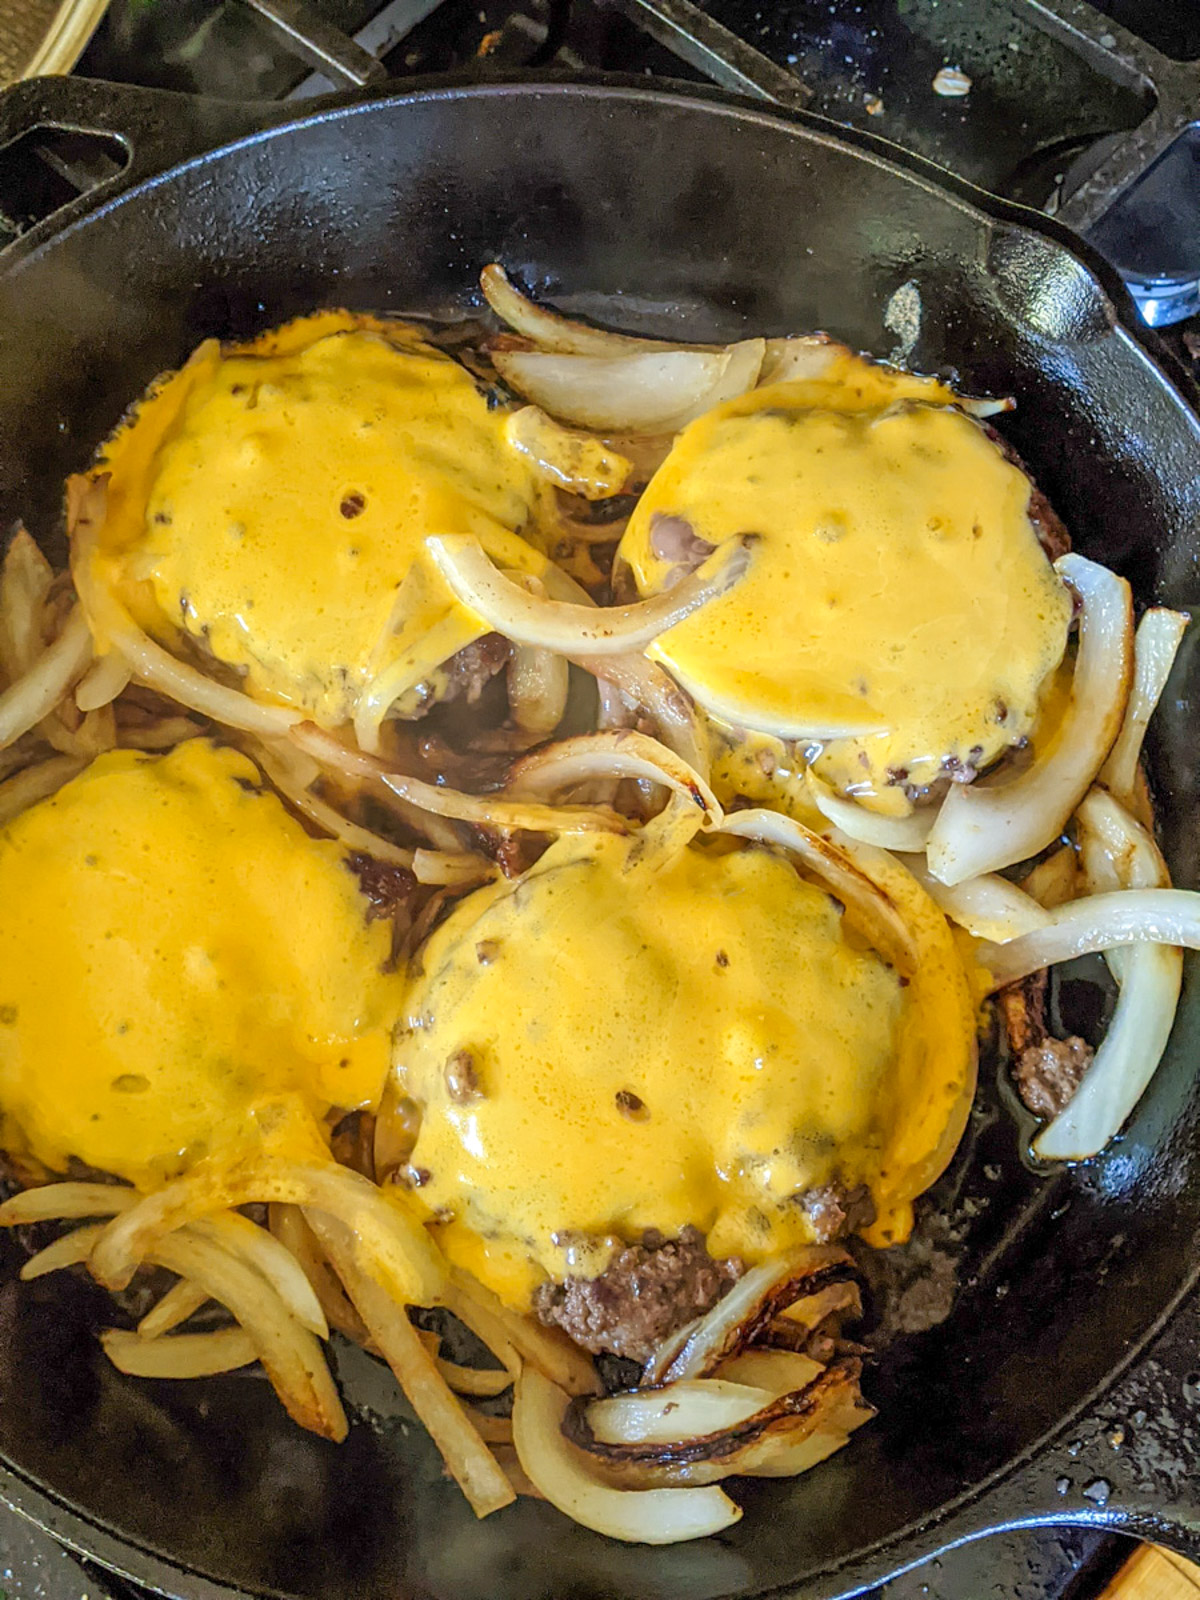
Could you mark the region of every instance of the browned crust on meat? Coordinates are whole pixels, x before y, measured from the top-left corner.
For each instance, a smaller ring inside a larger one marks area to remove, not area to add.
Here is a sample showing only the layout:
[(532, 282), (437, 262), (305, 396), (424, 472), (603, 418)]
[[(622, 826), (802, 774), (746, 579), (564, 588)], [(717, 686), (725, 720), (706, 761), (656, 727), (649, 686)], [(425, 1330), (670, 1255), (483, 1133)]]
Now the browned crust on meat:
[(1047, 973), (1043, 970), (997, 992), (996, 1000), (1012, 1057), (1011, 1072), (1015, 1088), (1025, 1107), (1041, 1118), (1057, 1116), (1069, 1104), (1094, 1056), (1091, 1047), (1076, 1035), (1061, 1040), (1050, 1035), (1046, 1019)]

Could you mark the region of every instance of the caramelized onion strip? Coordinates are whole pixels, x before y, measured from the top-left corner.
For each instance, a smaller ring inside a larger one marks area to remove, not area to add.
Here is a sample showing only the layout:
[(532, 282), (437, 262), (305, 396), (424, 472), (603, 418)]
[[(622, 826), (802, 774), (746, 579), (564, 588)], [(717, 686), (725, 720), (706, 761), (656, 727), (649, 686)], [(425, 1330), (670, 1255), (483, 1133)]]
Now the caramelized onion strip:
[(124, 690), (131, 681), (131, 673), (125, 661), (115, 653), (110, 653), (95, 660), (78, 684), (75, 693), (75, 703), (80, 712), (89, 713), (110, 705)]
[(1005, 782), (951, 786), (930, 835), (927, 850), (930, 871), (943, 883), (954, 885), (985, 873), (994, 872), (1034, 856), (1061, 835), (1073, 811), (1097, 775), (1117, 736), (1128, 700), (1132, 660), (1133, 621), (1129, 585), (1111, 571), (1072, 552), (1055, 563), (1057, 571), (1081, 599), (1080, 641), (1070, 701), (1061, 723), (1040, 755), (1022, 775)]
[(19, 1276), (24, 1281), (29, 1281), (53, 1272), (86, 1262), (95, 1244), (105, 1229), (105, 1223), (90, 1223), (63, 1234), (23, 1263)]
[(102, 1331), (100, 1340), (106, 1354), (116, 1368), (125, 1374), (150, 1379), (192, 1379), (216, 1375), (247, 1366), (258, 1360), (258, 1353), (252, 1337), (239, 1327), (200, 1333), (151, 1338), (117, 1329)]
[(549, 1380), (573, 1395), (597, 1393), (602, 1386), (589, 1356), (562, 1333), (506, 1308), (494, 1293), (469, 1274), (453, 1267), (442, 1303), (482, 1339), (497, 1359), (514, 1374), (523, 1366), (541, 1371)]
[(458, 600), (493, 629), (518, 644), (544, 648), (567, 656), (584, 654), (596, 658), (642, 650), (664, 632), (727, 591), (745, 574), (751, 557), (751, 542), (744, 536), (724, 542), (698, 568), (675, 587), (649, 599), (622, 606), (596, 607), (534, 596), (495, 567), (478, 541), (469, 535), (436, 535), (426, 539), (426, 549)]
[(531, 1366), (523, 1370), (517, 1383), (513, 1415), (514, 1440), (521, 1466), (538, 1491), (569, 1518), (599, 1533), (628, 1542), (663, 1545), (708, 1536), (728, 1528), (742, 1516), (741, 1509), (718, 1488), (660, 1489), (640, 1492), (610, 1488), (592, 1474), (562, 1434), (570, 1403), (568, 1394)]
[(42, 625), (44, 607), (53, 581), (53, 569), (35, 541), (24, 527), (19, 527), (10, 541), (0, 568), (0, 673), (11, 682), (23, 677), (43, 650)]
[(193, 1315), (209, 1302), (209, 1296), (204, 1289), (182, 1277), (174, 1283), (138, 1324), (137, 1333), (144, 1339), (155, 1339), (186, 1323)]

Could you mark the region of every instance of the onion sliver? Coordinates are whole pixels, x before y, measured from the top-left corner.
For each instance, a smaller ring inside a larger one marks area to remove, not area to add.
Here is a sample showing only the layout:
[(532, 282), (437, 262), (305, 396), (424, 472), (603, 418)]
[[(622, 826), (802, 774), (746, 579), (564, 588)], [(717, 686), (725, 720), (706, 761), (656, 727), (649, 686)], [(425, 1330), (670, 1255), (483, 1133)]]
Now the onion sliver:
[[(1146, 1089), (1165, 1050), (1172, 1029), (1182, 981), (1182, 952), (1175, 946), (1148, 944), (1109, 951), (1109, 960), (1120, 982), (1120, 994), (1103, 1040), (1080, 1085), (1063, 1111), (1041, 1131), (1033, 1143), (1034, 1152), (1045, 1159), (1085, 1159), (1101, 1150), (1126, 1121)], [(1170, 879), (1156, 844), (1111, 794), (1097, 789), (1089, 794), (1079, 808), (1081, 852), (1091, 887), (1141, 889), (1166, 886)]]
[(456, 885), (483, 882), (495, 876), (499, 870), (494, 862), (474, 852), (442, 852), (417, 848), (412, 854), (412, 870), (417, 882), (426, 885)]
[(188, 1321), (196, 1312), (209, 1302), (209, 1296), (203, 1288), (185, 1279), (178, 1279), (140, 1321), (137, 1330), (138, 1335), (145, 1339), (157, 1338)]
[(288, 1248), (300, 1263), (320, 1302), (329, 1325), (359, 1345), (369, 1345), (370, 1336), (342, 1287), (304, 1216), (300, 1206), (274, 1203), (269, 1206), (269, 1221), (272, 1233)]
[(101, 1344), (113, 1365), (125, 1374), (152, 1379), (192, 1379), (225, 1373), (251, 1364), (259, 1358), (251, 1337), (242, 1328), (229, 1328), (206, 1333), (181, 1334), (171, 1337), (147, 1338), (116, 1328), (100, 1333)]
[(528, 801), (510, 801), (499, 795), (472, 795), (439, 786), (396, 772), (380, 759), (349, 748), (313, 724), (305, 722), (291, 735), (297, 747), (314, 757), (324, 767), (354, 779), (379, 784), (402, 801), (430, 814), (497, 828), (552, 833), (590, 831), (629, 832), (628, 820), (605, 808), (553, 807)]
[(894, 852), (911, 853), (924, 851), (936, 814), (934, 807), (918, 808), (906, 817), (888, 817), (872, 812), (857, 804), (840, 796), (810, 769), (806, 771), (805, 780), (814, 804), (821, 813), (851, 839)]
[(837, 359), (849, 353), (847, 348), (823, 335), (816, 335), (767, 339), (758, 381), (760, 386), (785, 382), (806, 381), (819, 378), (825, 374)]
[(80, 773), (87, 763), (83, 758), (70, 755), (59, 755), (27, 768), (0, 785), (0, 827), (5, 825), (33, 805), (55, 794), (62, 786)]
[(212, 1238), (238, 1259), (260, 1273), (273, 1287), (298, 1322), (321, 1339), (328, 1339), (329, 1329), (322, 1308), (300, 1264), (292, 1253), (266, 1229), (237, 1212), (231, 1211), (194, 1221), (190, 1229), (199, 1237)]
[(67, 1220), (113, 1216), (133, 1208), (141, 1198), (135, 1190), (127, 1186), (75, 1181), (67, 1181), (34, 1187), (16, 1193), (0, 1205), (0, 1226), (15, 1226), (47, 1221)]
[(1046, 926), (1005, 943), (981, 942), (976, 951), (978, 961), (992, 976), (992, 987), (997, 989), (1051, 965), (1123, 945), (1162, 944), (1200, 950), (1200, 892), (1177, 889), (1119, 890), (1075, 900), (1050, 912)]
[(592, 1436), (602, 1444), (673, 1443), (735, 1427), (771, 1404), (777, 1393), (736, 1381), (718, 1378), (690, 1380), (669, 1383), (660, 1388), (623, 1391), (589, 1403), (583, 1415)]
[(1013, 939), (1048, 924), (1050, 913), (1021, 888), (997, 874), (985, 874), (956, 885), (943, 885), (930, 872), (921, 857), (905, 858), (905, 865), (946, 916), (977, 938), (999, 941)]
[[(723, 1364), (717, 1377), (765, 1391), (772, 1398), (804, 1388), (817, 1379), (822, 1369), (821, 1364), (801, 1353), (788, 1350), (750, 1348)], [(815, 1300), (843, 1289), (851, 1289), (857, 1296), (857, 1285), (838, 1285), (811, 1298)]]
[(788, 849), (842, 901), (850, 917), (871, 942), (882, 957), (903, 976), (910, 977), (916, 968), (916, 954), (910, 929), (897, 905), (840, 847), (798, 821), (768, 809), (752, 809), (729, 814), (719, 825), (721, 831)]
[(338, 1443), (345, 1437), (349, 1427), (317, 1338), (297, 1322), (268, 1281), (212, 1239), (202, 1238), (185, 1228), (159, 1241), (145, 1258), (197, 1283), (229, 1310), (251, 1340), (257, 1356), (289, 1414), (302, 1426)]
[(49, 714), (86, 669), (92, 657), (92, 637), (82, 609), (77, 607), (72, 611), (59, 636), (0, 697), (0, 749), (7, 747)]
[[(1076, 897), (1078, 890), (1078, 864), (1074, 847), (1068, 842), (1046, 856), (1022, 880), (1020, 889), (1046, 909), (1051, 909)], [(1003, 938), (1003, 934), (987, 933), (986, 937)]]
[(364, 1176), (331, 1162), (322, 1166), (267, 1158), (247, 1161), (230, 1170), (197, 1168), (145, 1198), (110, 1224), (92, 1259), (93, 1275), (110, 1290), (125, 1287), (139, 1264), (161, 1239), (183, 1224), (214, 1211), (257, 1202), (295, 1204), (319, 1209), (343, 1222), (404, 1303), (431, 1305), (437, 1303), (446, 1273), (440, 1255), (422, 1224)]
[(360, 1253), (346, 1226), (307, 1208), (305, 1215), (375, 1343), (478, 1517), (483, 1517), (515, 1500), (515, 1492), (441, 1375), (435, 1358), (425, 1348), (402, 1303), (394, 1300), (360, 1260)]
[(727, 592), (746, 572), (751, 556), (751, 541), (745, 537), (726, 541), (696, 570), (675, 587), (659, 595), (624, 606), (592, 607), (533, 596), (494, 567), (478, 541), (468, 535), (440, 535), (427, 538), (426, 548), (457, 599), (494, 629), (517, 643), (553, 650), (563, 655), (584, 654), (597, 658), (640, 650), (709, 601)]
[(485, 299), (500, 320), (545, 350), (565, 354), (608, 356), (679, 348), (663, 342), (605, 331), (574, 320), (539, 305), (521, 293), (498, 263), (490, 263), (481, 271), (480, 283)]
[(504, 428), (505, 438), (511, 447), (532, 462), (544, 478), (566, 491), (589, 500), (608, 499), (622, 491), (632, 471), (632, 464), (628, 459), (592, 435), (567, 429), (536, 406), (525, 406), (508, 416)]
[(629, 1542), (663, 1545), (708, 1536), (728, 1528), (742, 1516), (741, 1509), (718, 1488), (635, 1491), (611, 1489), (597, 1480), (588, 1469), (585, 1458), (563, 1438), (562, 1428), (570, 1402), (568, 1395), (534, 1369), (525, 1368), (517, 1382), (513, 1416), (514, 1440), (520, 1464), (533, 1484), (551, 1504), (578, 1523), (604, 1535)]
[(75, 701), (77, 708), (84, 713), (92, 712), (111, 704), (124, 690), (132, 679), (128, 665), (114, 651), (95, 660), (76, 688)]
[(511, 771), (508, 788), (513, 795), (547, 798), (590, 779), (612, 777), (642, 779), (664, 785), (690, 802), (696, 809), (701, 819), (721, 820), (721, 809), (706, 780), (664, 744), (635, 730), (617, 729), (569, 738), (521, 759)]
[(454, 1393), (479, 1397), (494, 1398), (509, 1388), (513, 1382), (513, 1376), (505, 1368), (487, 1369), (466, 1367), (440, 1357), (437, 1360), (438, 1369)]
[(669, 1382), (712, 1376), (723, 1362), (749, 1345), (783, 1308), (833, 1283), (853, 1276), (853, 1263), (846, 1251), (836, 1246), (803, 1246), (753, 1268), (737, 1281), (715, 1307), (696, 1323), (690, 1335), (665, 1366), (652, 1355), (643, 1382)]
[(1146, 728), (1164, 690), (1177, 652), (1190, 619), (1187, 615), (1162, 608), (1154, 608), (1145, 612), (1135, 635), (1133, 680), (1123, 721), (1115, 743), (1100, 773), (1099, 782), (1123, 804), (1128, 804), (1134, 793), (1139, 759)]
[[(504, 1354), (504, 1345), (517, 1356), (515, 1367), (530, 1367), (540, 1372), (551, 1382), (573, 1395), (590, 1395), (599, 1392), (602, 1386), (591, 1359), (559, 1330), (547, 1327), (531, 1317), (521, 1315), (506, 1308), (494, 1293), (469, 1274), (452, 1267), (450, 1284), (441, 1302), (482, 1338), (494, 1355), (512, 1370), (511, 1359)], [(483, 1327), (495, 1329), (495, 1335), (480, 1332)]]
[(929, 870), (941, 881), (950, 885), (1015, 864), (1038, 853), (1057, 838), (1104, 763), (1121, 724), (1128, 696), (1132, 658), (1132, 605), (1128, 583), (1107, 569), (1076, 554), (1067, 554), (1054, 565), (1082, 600), (1081, 636), (1070, 703), (1044, 754), (1016, 779), (996, 784), (953, 785), (928, 839)]
[(94, 1223), (85, 1225), (61, 1236), (23, 1263), (19, 1276), (25, 1282), (87, 1261), (95, 1244), (105, 1229), (105, 1223)]
[(25, 528), (21, 527), (13, 534), (0, 569), (0, 671), (11, 681), (22, 677), (41, 652), (43, 608), (53, 580), (53, 569), (35, 541)]
[(413, 867), (414, 853), (351, 821), (321, 798), (313, 794), (308, 784), (302, 782), (296, 770), (297, 761), (303, 759), (291, 744), (282, 742), (271, 746), (258, 744), (253, 751), (253, 756), (272, 784), (287, 800), (325, 832), (353, 851), (365, 853), (380, 861), (408, 869)]

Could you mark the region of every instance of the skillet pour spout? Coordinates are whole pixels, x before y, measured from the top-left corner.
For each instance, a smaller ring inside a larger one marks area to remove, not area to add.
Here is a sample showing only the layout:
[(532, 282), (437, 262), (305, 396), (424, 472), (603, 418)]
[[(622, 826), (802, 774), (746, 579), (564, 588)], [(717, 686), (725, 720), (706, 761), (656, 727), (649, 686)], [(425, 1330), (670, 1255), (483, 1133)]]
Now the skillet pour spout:
[[(554, 81), (422, 86), (329, 99), (295, 121), (282, 108), (220, 107), (84, 81), (55, 80), (0, 96), (0, 146), (39, 125), (100, 133), (128, 154), (125, 170), (0, 251), (0, 526), (22, 517), (48, 548), (60, 536), (60, 491), (136, 394), (207, 335), (241, 338), (321, 304), (442, 316), (476, 310), (479, 266), (495, 260), (560, 306), (636, 332), (717, 341), (821, 328), (868, 353), (893, 353), (886, 312), (898, 289), (919, 312), (903, 357), (916, 370), (955, 375), (964, 393), (1018, 396), (1004, 430), (1066, 520), (1078, 548), (1129, 577), (1141, 604), (1195, 602), (1200, 518), (1200, 428), (1193, 391), (1136, 323), (1116, 277), (1059, 227), (979, 193), (865, 135), (834, 135), (819, 118), (766, 113), (716, 93)], [(735, 1488), (748, 1514), (720, 1539), (652, 1551), (605, 1542), (530, 1500), (477, 1524), (368, 1356), (339, 1346), (338, 1380), (357, 1424), (339, 1448), (292, 1429), (263, 1383), (242, 1375), (177, 1386), (122, 1380), (92, 1347), (97, 1305), (84, 1284), (17, 1284), (13, 1245), (0, 1241), (0, 1495), (62, 1540), (140, 1583), (177, 1596), (277, 1595), (303, 1600), (525, 1600), (562, 1595), (699, 1600), (769, 1594), (816, 1600), (852, 1595), (948, 1546), (1001, 1527), (1066, 1521), (1122, 1529), (1200, 1556), (1200, 1356), (1200, 1082), (1200, 997), (1190, 969), (1171, 1050), (1126, 1131), (1102, 1156), (1075, 1168), (1034, 1169), (997, 1064), (986, 1070), (965, 1145), (934, 1197), (957, 1228), (958, 1297), (946, 1321), (891, 1345), (866, 1381), (880, 1418), (813, 1475)], [(1176, 884), (1196, 886), (1200, 750), (1188, 698), (1200, 691), (1195, 640), (1186, 641), (1149, 750), (1164, 847)]]

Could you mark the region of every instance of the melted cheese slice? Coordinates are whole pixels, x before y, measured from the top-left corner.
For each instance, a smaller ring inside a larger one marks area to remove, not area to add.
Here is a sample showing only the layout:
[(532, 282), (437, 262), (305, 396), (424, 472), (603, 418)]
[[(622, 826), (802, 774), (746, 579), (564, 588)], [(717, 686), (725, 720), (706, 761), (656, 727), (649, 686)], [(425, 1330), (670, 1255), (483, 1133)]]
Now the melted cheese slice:
[(956, 765), (979, 768), (1030, 733), (1043, 685), (1064, 654), (1071, 601), (1041, 548), (1027, 514), (1031, 485), (972, 421), (953, 409), (906, 399), (879, 410), (885, 379), (861, 362), (867, 373), (859, 383), (846, 374), (765, 388), (718, 407), (685, 429), (635, 509), (620, 548), (644, 594), (662, 590), (673, 574), (654, 533), (661, 518), (682, 518), (696, 535), (715, 546), (739, 533), (758, 535), (748, 574), (734, 588), (661, 636), (651, 649), (712, 714), (726, 723), (820, 746), (819, 770), (844, 791), (887, 809), (907, 809), (905, 789), (922, 788)]
[(627, 841), (608, 836), (559, 840), (526, 879), (480, 890), (461, 903), (424, 948), (395, 1050), (396, 1089), (416, 1101), (423, 1115), (412, 1160), (416, 1200), (426, 1208), (449, 1255), (519, 1307), (542, 1277), (601, 1271), (616, 1241), (693, 1224), (707, 1234), (710, 1251), (754, 1262), (813, 1235), (797, 1195), (831, 1181), (868, 1184), (895, 1237), (909, 1226), (906, 1202), (940, 1171), (956, 1142), (973, 1081), (973, 1025), (957, 960), (940, 917), (946, 970), (926, 976), (954, 998), (930, 1037), (899, 977), (845, 928), (834, 902), (778, 854), (754, 846), (727, 851), (690, 847), (658, 867), (636, 866)]
[(7, 1148), (23, 1148), (56, 1171), (72, 1157), (149, 1189), (206, 1154), (234, 1151), (263, 1118), (264, 1130), (288, 1121), (308, 1127), (329, 1108), (375, 1104), (386, 1074), (390, 1029), (401, 1004), (398, 979), (381, 971), (390, 951), (390, 923), (367, 921), (369, 906), (340, 846), (310, 838), (262, 783), (256, 768), (241, 754), (196, 739), (159, 758), (123, 751), (102, 755), (79, 777), (0, 831), (0, 1101)]
[(549, 493), (527, 459), (507, 443), (504, 410), (492, 409), (469, 372), (404, 325), (327, 312), (286, 326), (247, 348), (223, 352), (213, 340), (155, 390), (108, 445), (97, 470), (109, 473), (108, 514), (103, 537), (108, 579), (122, 589), (139, 622), (167, 642), (178, 626), (198, 637), (216, 658), (243, 673), (250, 692), (303, 708), (327, 726), (348, 720), (368, 686), (388, 682), (392, 700), (426, 681), (448, 656), (487, 630), (450, 595), (422, 554), (429, 533), (472, 533), (505, 564), (525, 567), (533, 553), (512, 530), (535, 529)]

